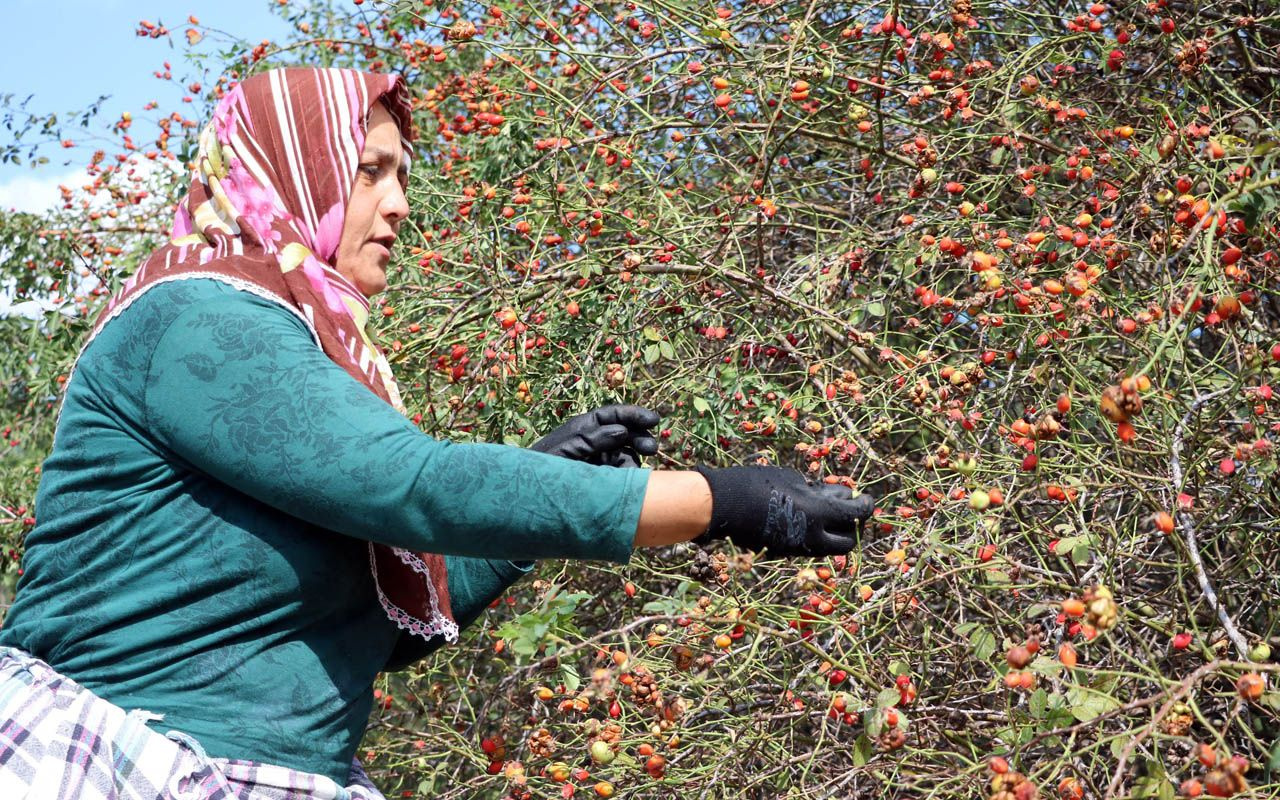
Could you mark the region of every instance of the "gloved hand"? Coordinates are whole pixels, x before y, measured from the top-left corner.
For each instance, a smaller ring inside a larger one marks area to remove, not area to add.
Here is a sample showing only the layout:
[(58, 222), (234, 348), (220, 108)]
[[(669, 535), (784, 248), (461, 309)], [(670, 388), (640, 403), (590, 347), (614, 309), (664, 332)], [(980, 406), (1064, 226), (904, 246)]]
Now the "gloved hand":
[(661, 419), (656, 412), (634, 405), (613, 404), (573, 417), (530, 446), (533, 450), (598, 465), (621, 467), (638, 467), (640, 455), (652, 456), (658, 452), (658, 443), (651, 430)]
[(712, 495), (712, 519), (708, 530), (695, 541), (703, 545), (714, 539), (726, 538), (743, 548), (753, 550), (767, 549), (770, 554), (781, 556), (827, 556), (847, 553), (853, 549), (862, 525), (873, 513), (876, 500), (866, 493), (855, 498), (848, 487), (837, 484), (811, 483), (799, 471), (773, 466), (738, 466), (718, 469), (695, 467), (708, 481)]

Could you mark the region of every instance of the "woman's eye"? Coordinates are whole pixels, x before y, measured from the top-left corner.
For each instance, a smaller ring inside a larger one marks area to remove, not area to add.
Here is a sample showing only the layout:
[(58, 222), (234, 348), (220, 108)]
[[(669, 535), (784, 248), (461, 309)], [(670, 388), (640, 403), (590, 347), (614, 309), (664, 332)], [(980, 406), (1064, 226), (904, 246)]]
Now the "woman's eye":
[(376, 179), (379, 175), (381, 170), (380, 165), (375, 164), (373, 165), (361, 165), (360, 169), (364, 174), (373, 179)]

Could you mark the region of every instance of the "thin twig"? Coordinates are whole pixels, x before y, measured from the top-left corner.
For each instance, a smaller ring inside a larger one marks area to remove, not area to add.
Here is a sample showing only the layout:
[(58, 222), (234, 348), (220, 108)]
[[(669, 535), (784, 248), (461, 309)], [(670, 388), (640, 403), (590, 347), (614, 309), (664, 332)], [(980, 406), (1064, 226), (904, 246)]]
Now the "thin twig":
[[(1220, 620), (1239, 657), (1243, 660), (1247, 659), (1248, 648), (1246, 642), (1223, 605), (1219, 600), (1206, 572), (1198, 547), (1196, 528), (1189, 512), (1178, 510), (1177, 517), (1203, 595)], [(1184, 431), (1192, 416), (1204, 405), (1227, 391), (1223, 389), (1197, 397), (1174, 431), (1171, 453), (1171, 467), (1175, 496), (1182, 493), (1185, 479), (1180, 459)]]

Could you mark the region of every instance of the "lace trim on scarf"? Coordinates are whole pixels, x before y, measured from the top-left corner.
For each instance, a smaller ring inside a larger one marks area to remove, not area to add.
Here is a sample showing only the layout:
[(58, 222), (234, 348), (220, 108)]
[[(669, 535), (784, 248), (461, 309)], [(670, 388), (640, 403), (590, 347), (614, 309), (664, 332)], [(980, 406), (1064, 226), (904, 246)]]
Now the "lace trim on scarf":
[(374, 545), (370, 542), (368, 548), (370, 556), (370, 564), (379, 601), (385, 612), (399, 627), (428, 640), (436, 635), (442, 635), (449, 643), (456, 643), (459, 635), (459, 629), (456, 623), (443, 616), (439, 611), (435, 590), (430, 580), (428, 571), (424, 562), (411, 552), (393, 547), (392, 549), (401, 560), (423, 576), (427, 587), (432, 612), (430, 620), (422, 620), (399, 608), (388, 599), (379, 584)]

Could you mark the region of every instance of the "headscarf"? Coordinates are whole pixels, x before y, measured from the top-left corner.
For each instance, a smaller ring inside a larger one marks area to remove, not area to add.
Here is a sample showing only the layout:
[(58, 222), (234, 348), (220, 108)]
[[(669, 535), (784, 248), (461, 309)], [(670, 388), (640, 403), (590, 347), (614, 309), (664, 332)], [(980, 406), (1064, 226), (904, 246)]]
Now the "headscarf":
[[(407, 159), (413, 134), (407, 91), (400, 77), (333, 68), (281, 68), (242, 80), (220, 100), (212, 120), (200, 133), (198, 153), (187, 195), (178, 205), (168, 243), (156, 250), (108, 301), (84, 346), (144, 292), (169, 280), (215, 278), (276, 303), (303, 319), (323, 353), (381, 398), (406, 413), (388, 363), (365, 330), (371, 307), (364, 295), (332, 266), (343, 228), (346, 209), (364, 145), (370, 108), (380, 99), (398, 123)], [(369, 542), (370, 566), (382, 608), (398, 626), (426, 639), (438, 634), (456, 642), (459, 629), (451, 614), (444, 557)]]

